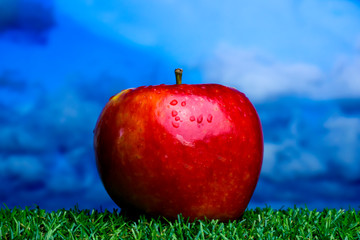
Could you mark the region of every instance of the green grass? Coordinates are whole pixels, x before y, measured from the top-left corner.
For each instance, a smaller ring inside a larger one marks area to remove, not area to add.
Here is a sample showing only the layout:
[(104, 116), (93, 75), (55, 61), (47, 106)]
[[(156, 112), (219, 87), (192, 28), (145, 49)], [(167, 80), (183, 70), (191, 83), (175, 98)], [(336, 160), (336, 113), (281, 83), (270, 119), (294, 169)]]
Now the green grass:
[(38, 207), (32, 209), (28, 208), (22, 209), (16, 208), (10, 209), (5, 206), (0, 211), (0, 239), (323, 239), (360, 239), (360, 212), (353, 209), (346, 210), (326, 209), (322, 211), (310, 210), (306, 208), (290, 208), (286, 210), (275, 210), (269, 207), (247, 210), (241, 219), (235, 221), (221, 222), (214, 220), (209, 220), (190, 222), (180, 216), (174, 221), (169, 221), (163, 218), (154, 219), (143, 216), (135, 220), (131, 220), (116, 211), (112, 213), (108, 211), (104, 212), (74, 209), (48, 212)]

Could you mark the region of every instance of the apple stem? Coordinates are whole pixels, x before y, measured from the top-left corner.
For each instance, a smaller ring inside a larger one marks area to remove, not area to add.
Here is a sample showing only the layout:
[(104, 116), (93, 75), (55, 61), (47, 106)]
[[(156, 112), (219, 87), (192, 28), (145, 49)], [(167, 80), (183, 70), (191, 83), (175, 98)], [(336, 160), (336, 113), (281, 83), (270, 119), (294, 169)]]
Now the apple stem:
[(182, 84), (182, 76), (183, 70), (180, 68), (176, 68), (178, 69), (175, 69), (176, 80), (176, 84)]

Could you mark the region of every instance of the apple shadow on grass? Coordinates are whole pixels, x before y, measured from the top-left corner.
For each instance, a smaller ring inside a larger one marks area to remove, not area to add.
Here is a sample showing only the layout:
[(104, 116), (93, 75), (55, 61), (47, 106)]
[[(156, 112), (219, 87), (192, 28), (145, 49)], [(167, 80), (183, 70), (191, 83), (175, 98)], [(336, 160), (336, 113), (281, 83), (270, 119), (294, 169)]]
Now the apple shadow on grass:
[(179, 214), (174, 218), (169, 218), (159, 214), (150, 214), (143, 211), (140, 211), (136, 209), (128, 208), (122, 208), (120, 211), (119, 215), (123, 217), (128, 220), (136, 222), (143, 219), (149, 220), (154, 219), (155, 221), (159, 221), (163, 223), (169, 223), (169, 222), (173, 223), (176, 221), (187, 223), (195, 222), (199, 220), (203, 221), (204, 222), (209, 222), (214, 220), (217, 221), (222, 222), (237, 221), (241, 221), (245, 215), (243, 214), (238, 218), (234, 220), (230, 220), (210, 219), (206, 218), (206, 217), (198, 219), (190, 219), (190, 217), (183, 217), (181, 213)]

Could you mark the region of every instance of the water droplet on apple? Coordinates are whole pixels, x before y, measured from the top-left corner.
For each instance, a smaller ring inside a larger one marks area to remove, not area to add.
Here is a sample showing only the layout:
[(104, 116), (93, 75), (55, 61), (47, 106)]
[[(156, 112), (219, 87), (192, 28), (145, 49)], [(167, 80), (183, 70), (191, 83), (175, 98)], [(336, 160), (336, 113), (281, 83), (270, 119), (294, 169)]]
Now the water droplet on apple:
[(172, 122), (172, 126), (175, 128), (178, 128), (179, 126), (179, 122)]
[(178, 101), (174, 99), (175, 100), (173, 100), (169, 103), (174, 106), (177, 105)]
[(172, 111), (172, 116), (174, 117), (178, 115), (178, 112), (175, 110)]
[(181, 106), (186, 106), (186, 102), (184, 100), (182, 103), (181, 101)]
[(202, 114), (198, 116), (197, 121), (199, 123), (201, 123), (203, 120), (203, 115)]
[(175, 118), (175, 121), (179, 121), (180, 119), (179, 115), (178, 117), (177, 115)]
[(195, 121), (195, 117), (193, 116), (191, 116), (190, 119), (191, 122)]
[(119, 131), (119, 138), (121, 138), (122, 137), (124, 133), (124, 129), (122, 127)]
[(210, 113), (207, 118), (207, 120), (210, 124), (212, 121), (213, 117)]

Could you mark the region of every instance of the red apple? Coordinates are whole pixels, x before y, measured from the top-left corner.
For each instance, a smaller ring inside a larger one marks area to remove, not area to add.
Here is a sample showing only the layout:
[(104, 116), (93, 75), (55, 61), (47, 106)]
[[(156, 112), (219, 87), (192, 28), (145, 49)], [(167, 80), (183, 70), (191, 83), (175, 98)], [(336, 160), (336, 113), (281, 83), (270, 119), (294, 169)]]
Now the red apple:
[(261, 125), (257, 112), (246, 96), (238, 90), (217, 84), (197, 84), (193, 85), (181, 84), (182, 69), (176, 69), (177, 84), (141, 87), (124, 90), (111, 98), (102, 111), (95, 128), (94, 145), (98, 170), (105, 188), (110, 196), (121, 209), (135, 210), (152, 215), (161, 215), (171, 219), (180, 214), (191, 219), (202, 218), (228, 220), (239, 218), (246, 208), (255, 189), (261, 169), (263, 156), (263, 138)]

